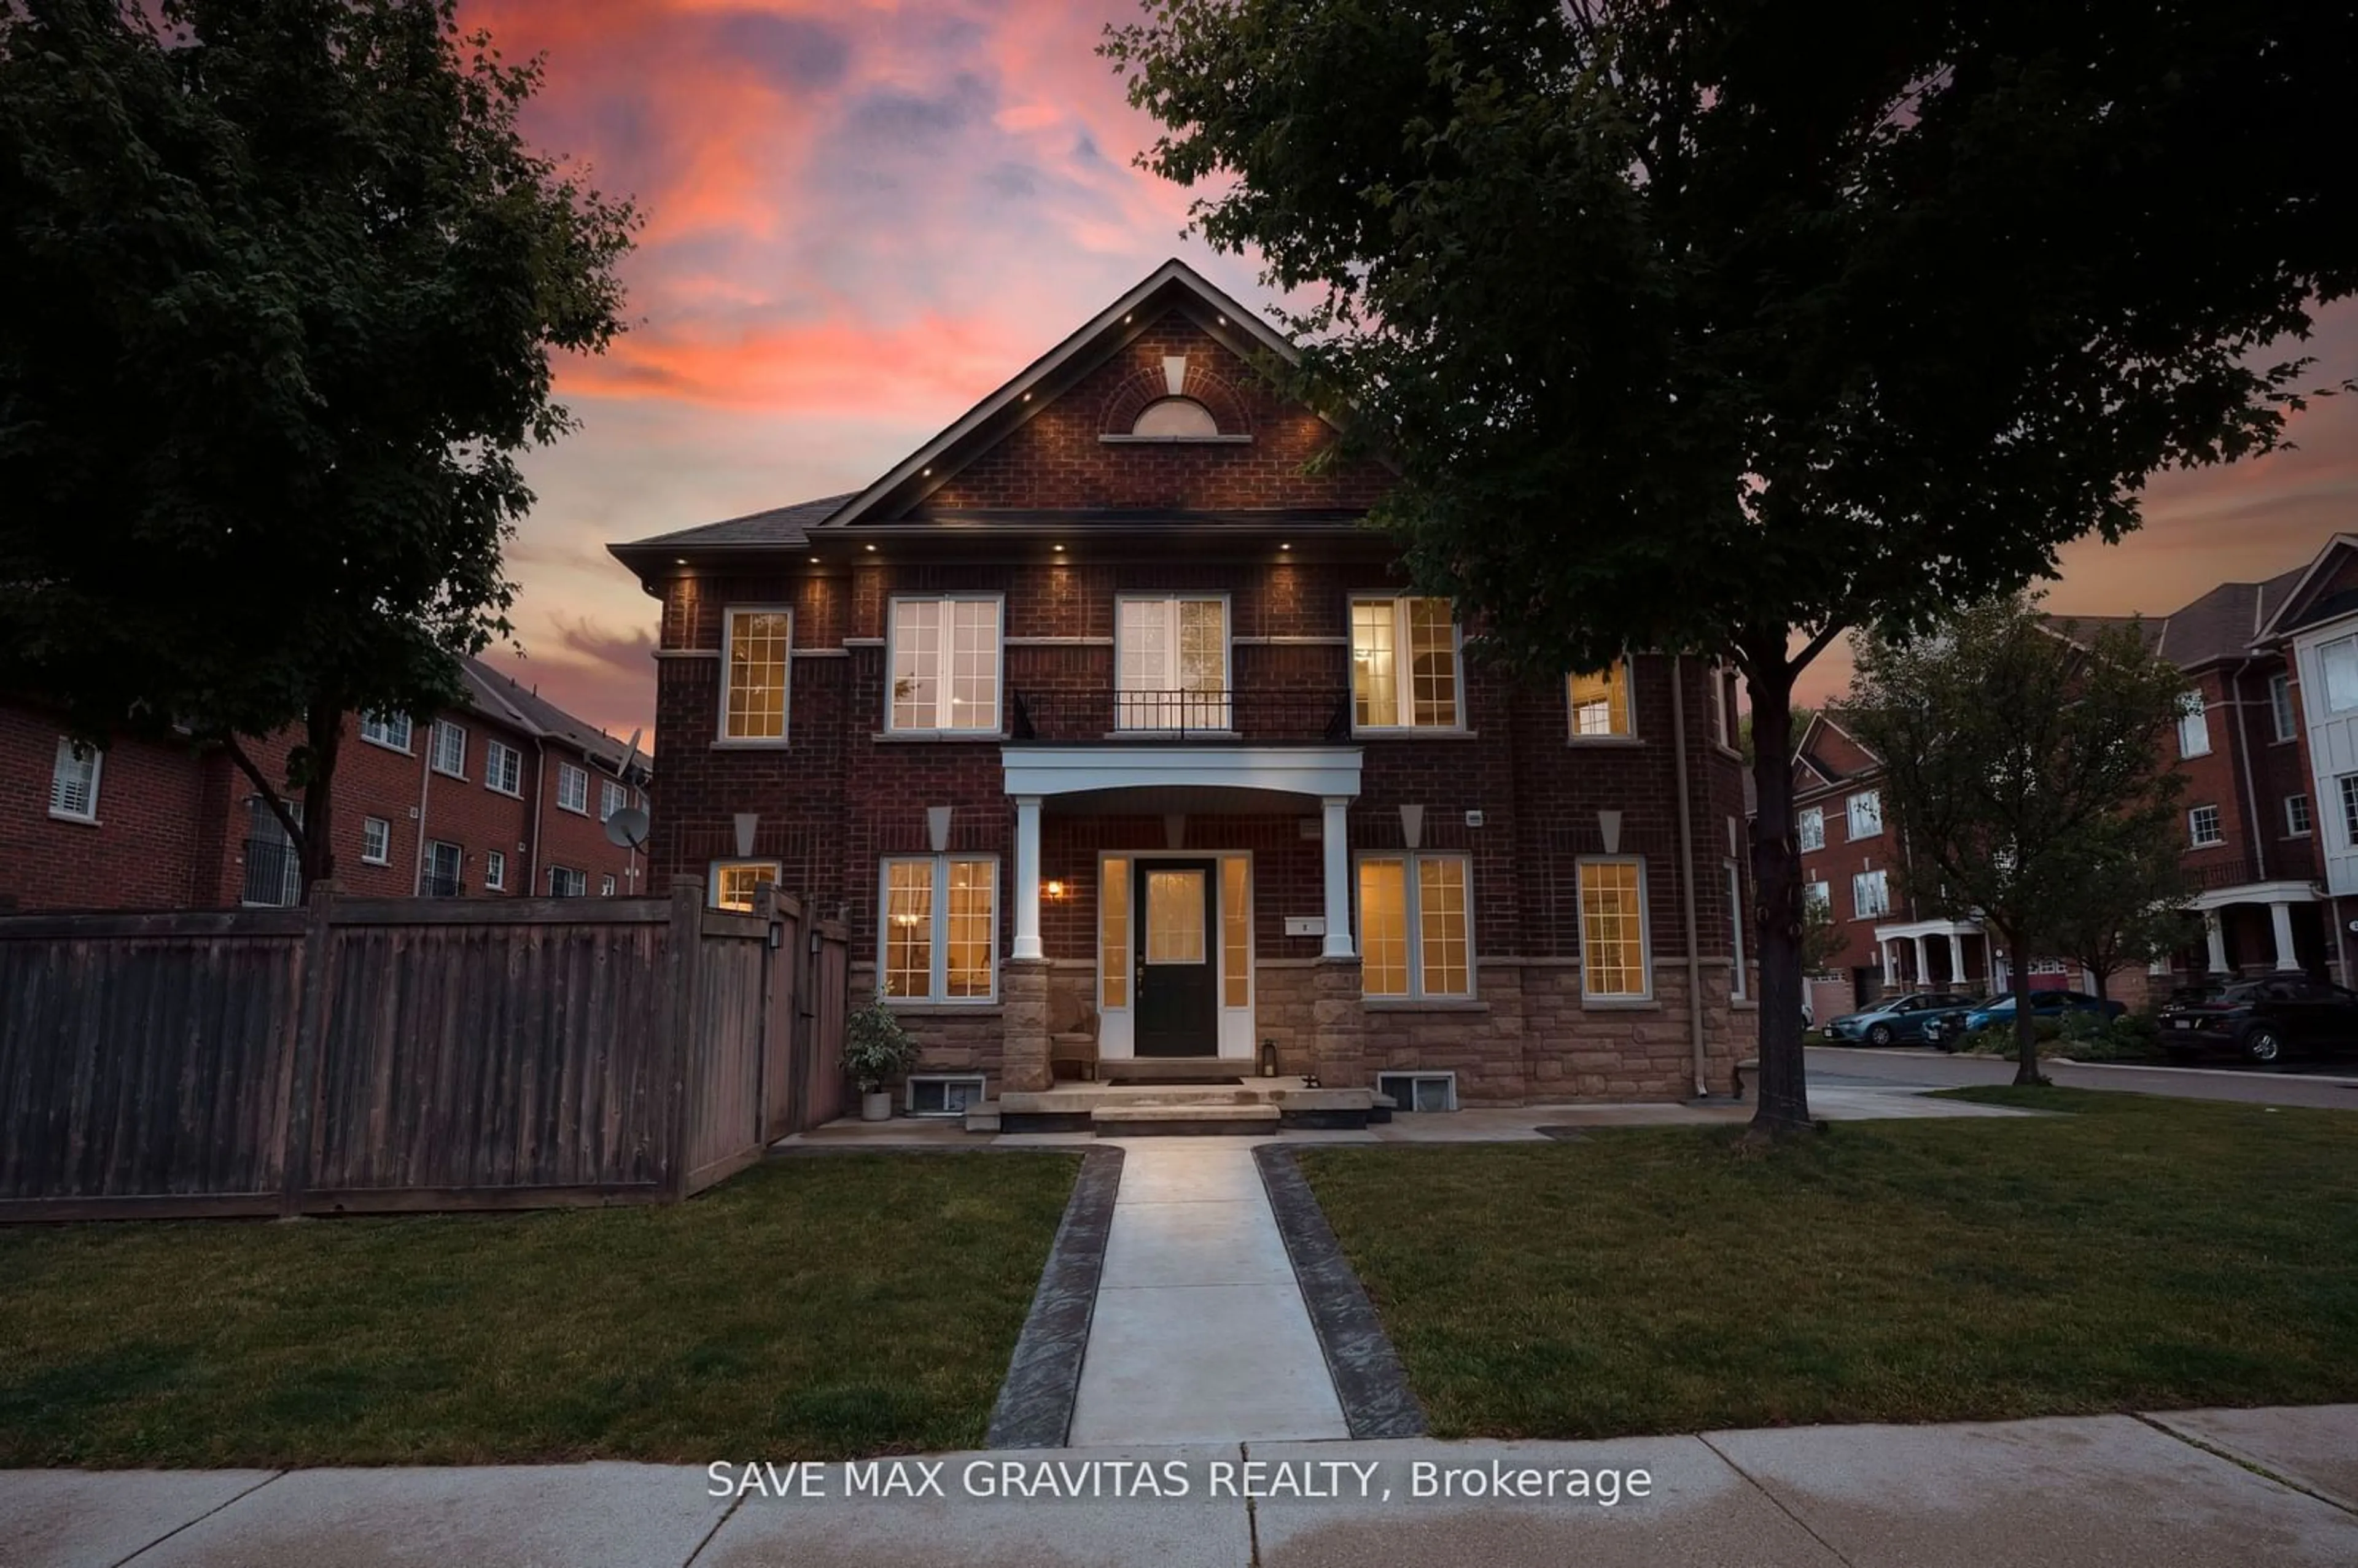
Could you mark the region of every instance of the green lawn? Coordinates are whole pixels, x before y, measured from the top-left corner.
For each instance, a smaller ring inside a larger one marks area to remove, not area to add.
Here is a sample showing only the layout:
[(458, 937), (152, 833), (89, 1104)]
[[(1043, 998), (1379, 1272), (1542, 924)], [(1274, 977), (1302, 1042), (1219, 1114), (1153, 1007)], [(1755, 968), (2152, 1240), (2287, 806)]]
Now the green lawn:
[(2071, 1112), (2049, 1119), (1851, 1122), (1766, 1153), (1740, 1149), (1735, 1130), (1597, 1130), (1577, 1143), (1312, 1148), (1302, 1158), (1312, 1184), (1378, 1307), (1438, 1435), (1578, 1438), (1802, 1422), (1990, 1419), (2129, 1409), (2358, 1400), (2358, 1114), (2053, 1089), (1973, 1088), (1958, 1097)]
[(304, 1221), (143, 1222), (0, 1228), (0, 1466), (448, 1463), (609, 1457), (671, 1461), (817, 1457), (978, 1446), (1078, 1166), (1070, 1154), (848, 1154), (773, 1161), (679, 1207)]

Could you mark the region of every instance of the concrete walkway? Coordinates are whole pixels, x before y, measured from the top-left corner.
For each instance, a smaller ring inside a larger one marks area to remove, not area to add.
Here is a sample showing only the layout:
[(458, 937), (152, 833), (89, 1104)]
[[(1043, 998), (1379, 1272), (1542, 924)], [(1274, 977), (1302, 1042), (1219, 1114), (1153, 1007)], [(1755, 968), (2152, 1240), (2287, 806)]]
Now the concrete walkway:
[[(2358, 1405), (1910, 1427), (1800, 1428), (1567, 1444), (1282, 1443), (959, 1454), (903, 1462), (912, 1487), (930, 1473), (941, 1496), (853, 1495), (844, 1465), (815, 1467), (808, 1497), (721, 1487), (706, 1467), (632, 1465), (306, 1472), (0, 1472), (0, 1561), (12, 1568), (906, 1568), (1101, 1564), (1176, 1568), (1379, 1568), (1477, 1563), (1487, 1568), (1621, 1568), (1675, 1563), (1811, 1568), (2350, 1568), (2358, 1549)], [(756, 1455), (721, 1455), (732, 1478)], [(1152, 1473), (1162, 1496), (1141, 1494), (1140, 1474)]]
[(1348, 1435), (1342, 1411), (1251, 1153), (1256, 1139), (1177, 1137), (1122, 1141), (1125, 1155), (1072, 1422), (1071, 1441), (1084, 1446), (1340, 1438)]

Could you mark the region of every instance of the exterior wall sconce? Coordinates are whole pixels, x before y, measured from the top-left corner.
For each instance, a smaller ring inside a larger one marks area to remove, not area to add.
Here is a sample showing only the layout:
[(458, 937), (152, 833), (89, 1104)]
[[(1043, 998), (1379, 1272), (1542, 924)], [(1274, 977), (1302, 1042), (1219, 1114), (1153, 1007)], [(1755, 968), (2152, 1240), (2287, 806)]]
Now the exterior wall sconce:
[(1052, 879), (1044, 883), (1044, 896), (1051, 900), (1063, 900), (1066, 895), (1065, 884), (1061, 880)]

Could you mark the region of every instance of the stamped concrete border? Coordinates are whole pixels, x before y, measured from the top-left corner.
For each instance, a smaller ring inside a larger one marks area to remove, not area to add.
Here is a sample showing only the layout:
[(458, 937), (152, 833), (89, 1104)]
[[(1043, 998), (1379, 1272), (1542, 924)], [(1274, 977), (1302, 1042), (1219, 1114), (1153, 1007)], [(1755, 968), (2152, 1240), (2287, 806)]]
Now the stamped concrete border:
[(1118, 1146), (1087, 1149), (990, 1422), (986, 1442), (990, 1449), (1063, 1447), (1069, 1431), (1122, 1168), (1124, 1152)]
[(1255, 1149), (1256, 1162), (1326, 1362), (1352, 1439), (1418, 1438), (1428, 1434), (1422, 1412), (1409, 1387), (1399, 1358), (1297, 1162), (1294, 1148), (1270, 1142)]

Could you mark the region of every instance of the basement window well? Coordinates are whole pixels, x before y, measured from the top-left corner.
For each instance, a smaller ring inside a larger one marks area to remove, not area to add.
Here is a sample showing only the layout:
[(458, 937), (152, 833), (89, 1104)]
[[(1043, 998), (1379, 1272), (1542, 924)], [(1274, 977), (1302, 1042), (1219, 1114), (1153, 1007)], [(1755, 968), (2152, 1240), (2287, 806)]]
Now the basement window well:
[(910, 1076), (906, 1086), (906, 1109), (911, 1116), (963, 1116), (970, 1107), (979, 1106), (985, 1099), (985, 1079), (980, 1076)]
[(1380, 1073), (1377, 1075), (1377, 1092), (1392, 1098), (1399, 1112), (1444, 1112), (1457, 1109), (1455, 1072), (1407, 1073)]

